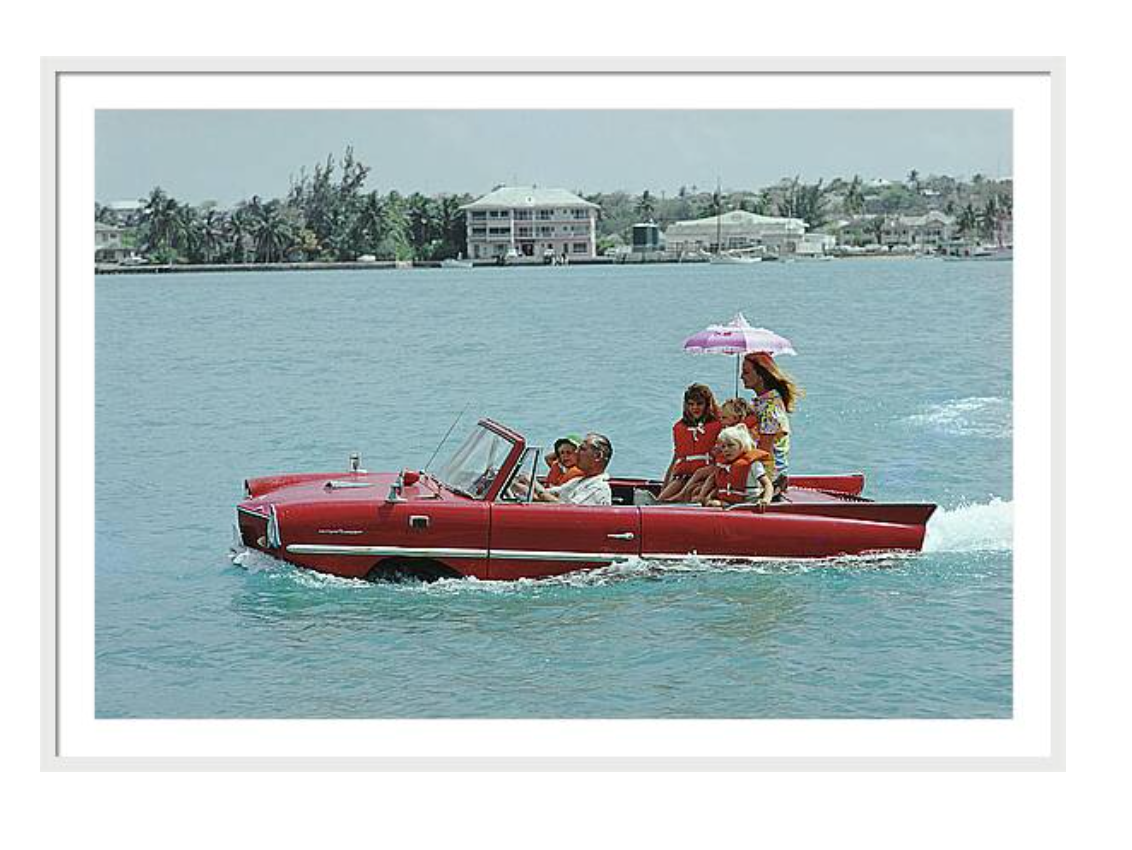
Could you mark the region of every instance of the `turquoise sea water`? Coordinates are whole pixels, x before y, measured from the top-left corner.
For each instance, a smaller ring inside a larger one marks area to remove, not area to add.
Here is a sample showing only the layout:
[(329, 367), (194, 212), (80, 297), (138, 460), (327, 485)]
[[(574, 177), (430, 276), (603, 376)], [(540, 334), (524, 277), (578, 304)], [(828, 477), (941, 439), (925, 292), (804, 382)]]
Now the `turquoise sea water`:
[[(98, 717), (184, 718), (591, 717), (1010, 717), (1012, 709), (1011, 263), (854, 260), (748, 266), (697, 265), (102, 276), (96, 278), (96, 710)], [(423, 466), (459, 411), (501, 419), (544, 446), (566, 431), (599, 430), (613, 439), (615, 473), (659, 476), (670, 458), (670, 433), (686, 383), (704, 380), (724, 399), (735, 387), (733, 358), (683, 354), (683, 338), (738, 312), (791, 338), (800, 355), (782, 360), (807, 391), (793, 422), (792, 468), (795, 473), (864, 470), (872, 499), (938, 502), (922, 555), (815, 562), (628, 564), (541, 582), (372, 585), (311, 574), (254, 553), (231, 551), (234, 510), (244, 477), (288, 471), (346, 469), (351, 450), (372, 470)]]

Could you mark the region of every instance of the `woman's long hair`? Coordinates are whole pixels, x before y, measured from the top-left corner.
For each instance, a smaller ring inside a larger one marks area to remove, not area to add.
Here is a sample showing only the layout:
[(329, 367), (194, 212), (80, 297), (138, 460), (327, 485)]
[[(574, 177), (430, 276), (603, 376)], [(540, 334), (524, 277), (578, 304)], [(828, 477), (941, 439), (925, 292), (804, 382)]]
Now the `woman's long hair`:
[(697, 383), (688, 386), (684, 393), (684, 403), (690, 400), (701, 401), (704, 405), (704, 413), (701, 419), (697, 421), (692, 419), (685, 410), (682, 410), (682, 421), (690, 427), (709, 422), (717, 421), (720, 417), (720, 411), (712, 390), (706, 385)]
[(764, 352), (757, 352), (746, 355), (746, 359), (760, 376), (765, 387), (776, 390), (782, 398), (787, 411), (792, 413), (797, 400), (804, 396), (804, 391), (790, 376), (779, 368), (772, 356)]

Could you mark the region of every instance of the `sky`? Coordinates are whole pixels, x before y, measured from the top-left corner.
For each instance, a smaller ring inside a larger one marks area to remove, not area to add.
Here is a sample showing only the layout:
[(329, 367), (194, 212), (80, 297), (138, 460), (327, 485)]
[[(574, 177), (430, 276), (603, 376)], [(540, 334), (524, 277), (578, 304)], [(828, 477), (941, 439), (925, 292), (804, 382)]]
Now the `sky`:
[(796, 175), (806, 182), (844, 178), (904, 180), (913, 168), (922, 175), (1009, 177), (1012, 172), (1012, 122), (1009, 110), (522, 110), (99, 110), (96, 114), (96, 200), (103, 203), (143, 198), (157, 185), (179, 201), (195, 204), (211, 200), (227, 207), (256, 194), (265, 199), (285, 196), (292, 178), (352, 146), (356, 159), (371, 168), (366, 190), (481, 195), (500, 184), (557, 187), (588, 193), (617, 191), (674, 195), (681, 186), (711, 189), (719, 181), (725, 190), (757, 189)]

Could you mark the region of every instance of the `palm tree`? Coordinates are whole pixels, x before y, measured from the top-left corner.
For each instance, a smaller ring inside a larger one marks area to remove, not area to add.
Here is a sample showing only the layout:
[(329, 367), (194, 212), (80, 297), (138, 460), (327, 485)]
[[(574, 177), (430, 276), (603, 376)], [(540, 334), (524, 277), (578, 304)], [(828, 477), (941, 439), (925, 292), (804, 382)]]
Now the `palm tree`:
[(465, 215), (460, 208), (462, 202), (461, 198), (453, 196), (446, 196), (441, 198), (437, 210), (437, 226), (439, 237), (442, 241), (444, 256), (451, 257), (464, 254), (467, 250), (466, 239), (467, 235)]
[(976, 231), (978, 227), (978, 215), (972, 203), (968, 202), (960, 212), (956, 222), (956, 228), (958, 233), (961, 237), (965, 237), (969, 234)]
[(254, 227), (251, 216), (246, 207), (240, 207), (230, 216), (227, 222), (227, 237), (229, 244), (229, 262), (244, 263), (246, 259), (246, 240), (251, 237)]
[(992, 194), (986, 201), (982, 209), (978, 214), (978, 226), (980, 234), (983, 238), (990, 238), (994, 236), (998, 230), (1000, 214), (996, 198)]
[(275, 262), (285, 259), (294, 242), (295, 229), (279, 201), (273, 200), (264, 205), (257, 205), (254, 215), (254, 234), (257, 262)]
[(788, 182), (778, 204), (778, 214), (784, 217), (802, 219), (810, 229), (817, 229), (825, 223), (826, 191), (822, 187), (823, 180), (819, 180), (816, 184), (805, 184), (800, 181), (801, 177), (797, 176)]
[(203, 262), (210, 263), (220, 254), (224, 242), (226, 227), (225, 215), (214, 210), (210, 210), (200, 224), (200, 250)]
[(648, 189), (644, 189), (640, 199), (636, 206), (636, 212), (641, 220), (650, 222), (654, 220), (655, 210), (655, 200)]
[(435, 227), (435, 217), (433, 209), (433, 201), (419, 193), (414, 193), (407, 199), (409, 234), (410, 242), (415, 258), (427, 258), (433, 238)]
[(845, 212), (851, 215), (859, 215), (865, 210), (865, 201), (863, 192), (861, 179), (858, 175), (854, 175), (853, 179), (849, 184), (844, 199), (843, 204)]
[(381, 241), (385, 236), (385, 215), (381, 208), (381, 198), (376, 191), (372, 191), (362, 199), (361, 204), (358, 210), (358, 216), (354, 218), (354, 234), (351, 243), (352, 256), (358, 257), (364, 254), (378, 254)]
[(773, 205), (773, 196), (769, 189), (764, 188), (760, 190), (752, 205), (752, 212), (765, 216), (771, 213)]
[(379, 254), (396, 259), (407, 259), (411, 257), (412, 249), (409, 239), (409, 222), (404, 209), (404, 200), (397, 191), (390, 191), (381, 206), (381, 240), (379, 244)]
[(996, 236), (997, 242), (1000, 247), (1004, 244), (1004, 223), (1012, 221), (1013, 209), (1012, 193), (1003, 193), (997, 197), (997, 204), (998, 216), (996, 222)]
[(868, 232), (872, 233), (878, 245), (882, 244), (884, 231), (887, 223), (884, 215), (876, 215), (868, 222), (867, 227)]
[(199, 250), (201, 243), (201, 238), (199, 230), (200, 222), (196, 209), (186, 204), (177, 206), (172, 215), (170, 223), (170, 244), (182, 257), (190, 262), (199, 262)]
[(146, 233), (144, 245), (147, 251), (163, 249), (171, 247), (173, 226), (173, 218), (178, 205), (176, 201), (171, 198), (159, 187), (155, 187), (151, 192), (142, 213), (142, 221)]

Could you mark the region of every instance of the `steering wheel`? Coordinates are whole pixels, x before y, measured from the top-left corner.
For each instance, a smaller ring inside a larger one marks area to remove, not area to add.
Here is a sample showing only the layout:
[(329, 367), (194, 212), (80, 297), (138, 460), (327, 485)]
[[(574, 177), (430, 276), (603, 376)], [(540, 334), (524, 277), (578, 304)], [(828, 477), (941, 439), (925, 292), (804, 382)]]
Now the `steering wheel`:
[(497, 470), (493, 467), (488, 466), (475, 481), (472, 488), (473, 494), (478, 497), (483, 495), (491, 485), (497, 475)]

